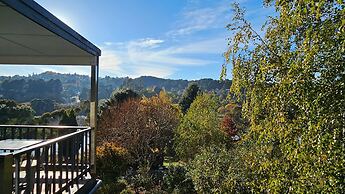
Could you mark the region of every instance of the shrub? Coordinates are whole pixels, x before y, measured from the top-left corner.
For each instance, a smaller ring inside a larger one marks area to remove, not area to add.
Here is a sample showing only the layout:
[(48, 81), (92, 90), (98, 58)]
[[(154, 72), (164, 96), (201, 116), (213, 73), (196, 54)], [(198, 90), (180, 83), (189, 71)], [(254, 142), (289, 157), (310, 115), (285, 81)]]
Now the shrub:
[(167, 170), (163, 179), (163, 189), (169, 193), (178, 193), (189, 194), (196, 193), (192, 180), (186, 173), (187, 173), (186, 167), (179, 165), (176, 166), (169, 166)]
[(127, 183), (124, 179), (120, 179), (113, 183), (103, 183), (101, 187), (96, 193), (99, 194), (112, 194), (121, 193), (127, 190)]
[(133, 189), (128, 188), (120, 192), (120, 194), (135, 194), (135, 191), (131, 190)]
[(242, 193), (249, 192), (246, 188), (245, 184), (247, 183), (246, 179), (246, 175), (243, 170), (244, 169), (241, 158), (239, 157), (240, 153), (226, 149), (225, 146), (218, 147), (216, 146), (212, 146), (204, 149), (188, 164), (188, 174), (193, 181), (195, 188), (198, 193)]
[(152, 174), (150, 171), (150, 167), (149, 167), (145, 165), (141, 165), (135, 174), (128, 177), (128, 182), (130, 183), (130, 187), (134, 188), (136, 192), (145, 191), (151, 190), (155, 185), (154, 179)]
[(127, 150), (112, 143), (105, 143), (100, 146), (97, 146), (96, 151), (96, 165), (98, 174), (105, 182), (109, 182), (114, 181), (120, 176), (124, 174), (128, 168), (132, 160)]

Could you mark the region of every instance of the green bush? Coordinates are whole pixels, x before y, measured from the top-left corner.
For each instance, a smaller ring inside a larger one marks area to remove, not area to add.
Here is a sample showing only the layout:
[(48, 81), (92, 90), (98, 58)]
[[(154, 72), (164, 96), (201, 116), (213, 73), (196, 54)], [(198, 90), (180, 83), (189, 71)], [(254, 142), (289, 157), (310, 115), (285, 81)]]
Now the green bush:
[(98, 175), (106, 182), (110, 182), (115, 181), (118, 177), (122, 175), (126, 172), (130, 165), (130, 161), (131, 161), (130, 155), (127, 150), (121, 147), (116, 146), (115, 144), (110, 143), (106, 143), (96, 148), (96, 158), (97, 158), (96, 162)]
[(222, 147), (213, 146), (203, 149), (188, 165), (188, 174), (191, 178), (198, 193), (244, 193), (249, 192), (246, 188), (246, 175), (243, 170), (244, 168), (240, 157), (238, 157), (239, 153), (225, 148), (225, 146)]
[(150, 170), (150, 167), (146, 165), (147, 166), (143, 165), (144, 166), (139, 166), (138, 170), (135, 173), (128, 177), (128, 182), (129, 182), (131, 187), (135, 189), (135, 191), (139, 192), (140, 191), (147, 191), (153, 189), (156, 184), (155, 183), (153, 175)]
[(135, 193), (132, 189), (128, 188), (120, 192), (120, 194), (135, 194)]
[(120, 179), (115, 182), (111, 183), (106, 183), (102, 184), (101, 188), (97, 191), (97, 194), (114, 194), (123, 193), (121, 192), (126, 191), (127, 185), (128, 187), (126, 180), (122, 179)]
[(187, 171), (184, 166), (178, 165), (176, 166), (169, 166), (164, 176), (163, 181), (163, 189), (169, 193), (174, 193), (189, 194), (196, 193), (193, 183), (190, 177), (186, 175)]

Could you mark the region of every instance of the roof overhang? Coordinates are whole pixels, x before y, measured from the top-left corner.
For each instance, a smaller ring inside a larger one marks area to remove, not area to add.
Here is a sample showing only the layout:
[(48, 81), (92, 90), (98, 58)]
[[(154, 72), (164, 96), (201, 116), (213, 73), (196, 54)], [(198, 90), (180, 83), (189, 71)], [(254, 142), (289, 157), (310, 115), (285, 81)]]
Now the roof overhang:
[(0, 64), (27, 64), (50, 65), (97, 65), (97, 57), (101, 55), (101, 50), (94, 45), (71, 28), (57, 18), (48, 11), (32, 0), (0, 0)]

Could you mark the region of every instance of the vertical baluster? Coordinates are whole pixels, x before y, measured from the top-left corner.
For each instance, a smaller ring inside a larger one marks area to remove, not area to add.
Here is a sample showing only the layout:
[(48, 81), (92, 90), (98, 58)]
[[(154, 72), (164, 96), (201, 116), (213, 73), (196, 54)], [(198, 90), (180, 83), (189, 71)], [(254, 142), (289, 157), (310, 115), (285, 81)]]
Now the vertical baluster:
[(45, 193), (48, 194), (49, 185), (48, 180), (48, 161), (49, 157), (48, 159), (49, 155), (49, 146), (45, 146), (44, 149), (44, 158), (45, 162), (44, 169), (45, 173), (44, 171), (45, 175)]
[(7, 139), (6, 135), (7, 137), (7, 129), (5, 126), (3, 129), (3, 137), (2, 135), (1, 140)]
[(42, 139), (46, 140), (44, 139), (46, 139), (45, 134), (45, 128), (43, 126), (42, 131)]
[[(81, 137), (80, 134), (77, 134), (77, 135), (76, 139), (77, 138), (76, 153), (76, 176), (80, 175), (79, 174), (79, 170), (80, 166), (79, 158), (80, 142)], [(79, 184), (79, 178), (76, 179), (76, 184)]]
[(11, 135), (11, 128), (6, 128), (6, 130), (5, 139), (9, 139)]
[(31, 180), (32, 177), (31, 176), (32, 172), (31, 174), (31, 152), (27, 152), (25, 155), (26, 160), (25, 173), (26, 177), (25, 177), (27, 185), (26, 186), (25, 193), (30, 193), (31, 191), (32, 184), (31, 184), (33, 180)]
[(65, 152), (65, 156), (66, 170), (66, 177), (65, 175), (66, 180), (65, 181), (67, 186), (69, 183), (69, 174), (68, 176), (69, 172), (69, 158), (70, 148), (69, 143), (66, 139), (65, 142), (66, 148)]
[(88, 136), (87, 138), (88, 134), (88, 132), (87, 130), (84, 134), (85, 146), (85, 167), (87, 171), (88, 165), (88, 142), (87, 144)]
[(35, 156), (37, 164), (36, 169), (36, 193), (41, 193), (41, 185), (40, 172), (41, 168), (40, 170), (41, 164), (41, 149), (39, 148), (35, 150)]
[(19, 131), (19, 139), (22, 139), (22, 128), (20, 126)]
[(53, 159), (52, 163), (53, 167), (53, 193), (55, 193), (56, 189), (56, 146), (57, 144), (55, 143), (51, 145), (54, 147), (52, 147)]
[(11, 139), (14, 139), (14, 130), (12, 126), (11, 129)]
[[(84, 170), (84, 131), (81, 135), (81, 160), (80, 158), (81, 162), (80, 162), (81, 164), (81, 174), (83, 174)], [(82, 176), (82, 180), (83, 178), (85, 176)]]
[(62, 145), (63, 147), (61, 140), (60, 143), (58, 145), (58, 153), (59, 169), (60, 173), (59, 174), (59, 189), (63, 188), (62, 187), (62, 177), (63, 179), (62, 174), (63, 170), (62, 169), (62, 165), (63, 161), (61, 160), (63, 160), (62, 153), (63, 150)]
[(34, 133), (34, 139), (37, 139), (38, 128), (36, 127), (35, 126)]
[(91, 130), (89, 130), (88, 135), (88, 139), (89, 143), (88, 147), (89, 151), (88, 149), (89, 153), (89, 162), (88, 160), (89, 164), (89, 172), (91, 172), (91, 164), (92, 166), (91, 161), (92, 154), (91, 143), (92, 145), (91, 140)]
[(19, 192), (20, 176), (20, 156), (16, 156), (15, 159), (15, 177), (14, 175), (15, 181), (14, 180), (15, 184), (15, 193), (18, 194), (19, 194), (20, 190)]
[(72, 172), (71, 178), (72, 182), (71, 181), (72, 185), (72, 189), (74, 184), (75, 167), (75, 161), (76, 147), (75, 149), (76, 145), (75, 147), (76, 143), (75, 136), (74, 134), (71, 138), (69, 138), (70, 143), (71, 141), (72, 147), (71, 159), (72, 161), (72, 168), (71, 172)]
[(3, 140), (4, 138), (4, 133), (5, 127), (4, 129), (0, 127), (0, 140)]
[(24, 138), (28, 139), (31, 139), (30, 134), (30, 128), (28, 128), (30, 127), (26, 128), (26, 137)]
[(53, 128), (50, 128), (50, 137), (51, 139), (54, 138), (53, 135)]

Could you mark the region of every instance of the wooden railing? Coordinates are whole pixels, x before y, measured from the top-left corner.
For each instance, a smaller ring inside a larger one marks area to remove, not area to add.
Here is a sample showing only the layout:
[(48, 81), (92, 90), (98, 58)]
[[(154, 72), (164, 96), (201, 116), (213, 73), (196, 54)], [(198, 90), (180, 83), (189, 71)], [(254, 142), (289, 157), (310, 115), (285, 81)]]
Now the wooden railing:
[[(0, 139), (42, 139), (46, 141), (12, 152), (8, 152), (0, 154), (0, 184), (2, 189), (1, 193), (61, 193), (82, 182), (86, 175), (90, 172), (91, 167), (91, 129), (85, 127), (35, 126), (1, 126), (0, 127)], [(66, 133), (64, 130), (68, 130), (73, 132), (60, 136), (58, 135)]]
[(0, 140), (11, 139), (43, 139), (43, 140), (55, 138), (78, 130), (89, 128), (85, 126), (50, 126), (28, 125), (0, 125)]

